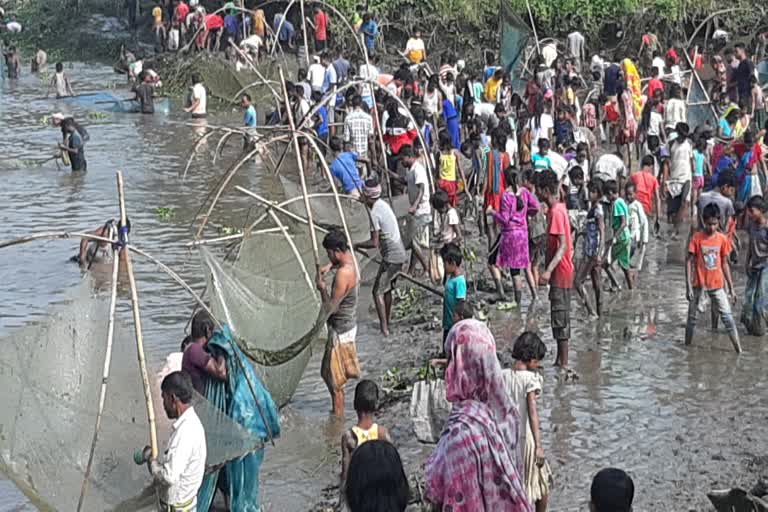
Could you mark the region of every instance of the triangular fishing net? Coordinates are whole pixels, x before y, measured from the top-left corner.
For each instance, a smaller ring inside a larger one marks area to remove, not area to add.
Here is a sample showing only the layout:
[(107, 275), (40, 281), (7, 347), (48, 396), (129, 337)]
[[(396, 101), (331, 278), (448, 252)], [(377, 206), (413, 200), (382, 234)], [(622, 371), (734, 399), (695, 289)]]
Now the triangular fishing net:
[[(311, 353), (311, 343), (321, 336), (325, 319), (320, 315), (321, 305), (320, 298), (314, 287), (314, 265), (311, 246), (307, 235), (290, 237), (295, 246), (295, 252), (283, 234), (269, 234), (250, 235), (244, 239), (236, 263), (223, 262), (201, 245), (200, 254), (207, 281), (212, 310), (218, 319), (229, 324), (241, 348), (251, 359), (258, 374), (278, 405), (284, 405), (294, 393), (308, 363)], [(298, 260), (300, 260), (307, 272), (306, 276)]]
[[(69, 293), (66, 300), (54, 306), (44, 321), (20, 328), (2, 339), (3, 352), (0, 356), (0, 404), (5, 412), (0, 418), (0, 470), (10, 478), (43, 510), (75, 510), (87, 464), (98, 406), (106, 345), (109, 298), (92, 295), (92, 281), (85, 280)], [(104, 412), (83, 511), (115, 510), (128, 511), (148, 510), (152, 507), (154, 493), (147, 485), (150, 479), (146, 467), (136, 465), (133, 460), (134, 451), (148, 444), (146, 409), (132, 330), (117, 321)], [(198, 395), (195, 399), (195, 409), (205, 428), (208, 446), (208, 467), (215, 466), (262, 447), (261, 441)], [(161, 447), (167, 437), (169, 423), (162, 408), (159, 390), (156, 385), (153, 397)]]
[(688, 104), (687, 113), (687, 119), (688, 123), (691, 128), (702, 126), (708, 121), (711, 127), (716, 126), (716, 120), (706, 92), (693, 74), (691, 75), (687, 100)]
[[(317, 225), (325, 227), (333, 226), (341, 228), (342, 223), (335, 198), (327, 181), (318, 182), (313, 181), (308, 184), (308, 190), (310, 194), (320, 193), (324, 195), (310, 197), (310, 204), (313, 214), (313, 220)], [(344, 211), (345, 219), (353, 242), (358, 243), (369, 239), (371, 227), (369, 211), (362, 202), (346, 197), (340, 197), (339, 200)], [(295, 198), (289, 203), (285, 204), (285, 209), (303, 218), (307, 217), (300, 184), (292, 178), (280, 175), (280, 181), (286, 198)], [(393, 197), (392, 206), (394, 212), (400, 219), (406, 215), (409, 207), (407, 195), (402, 194)], [(278, 213), (283, 223), (287, 218), (283, 215)], [(389, 199), (385, 196), (384, 200), (389, 203)]]

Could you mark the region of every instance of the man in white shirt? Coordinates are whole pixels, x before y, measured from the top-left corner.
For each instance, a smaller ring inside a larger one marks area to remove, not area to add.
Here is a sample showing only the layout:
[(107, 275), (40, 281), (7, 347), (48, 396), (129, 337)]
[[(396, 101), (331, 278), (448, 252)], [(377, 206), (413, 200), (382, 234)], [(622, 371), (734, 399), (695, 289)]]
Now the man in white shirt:
[[(160, 494), (163, 510), (183, 512), (195, 512), (197, 505), (197, 494), (203, 479), (207, 454), (205, 431), (192, 405), (193, 388), (190, 376), (186, 372), (177, 371), (166, 376), (161, 386), (164, 409), (169, 419), (174, 420), (162, 463), (154, 457), (149, 460), (149, 468), (155, 483), (161, 487)], [(145, 456), (149, 449), (145, 448)]]
[[(377, 82), (379, 73), (378, 68), (371, 63), (367, 64), (361, 64), (359, 68), (359, 78), (365, 80), (369, 80), (372, 82)], [(369, 108), (373, 108), (374, 88), (368, 84), (364, 84), (361, 88), (361, 96), (363, 100)]]
[(10, 20), (6, 25), (6, 29), (11, 33), (20, 33), (22, 30), (22, 26), (16, 19), (15, 15), (11, 15)]
[(585, 44), (585, 38), (579, 31), (575, 31), (568, 34), (567, 38), (568, 50), (574, 60), (574, 63), (577, 71), (581, 72), (581, 63), (586, 59)]
[(322, 89), (326, 71), (325, 67), (321, 64), (319, 56), (313, 56), (313, 63), (309, 66), (308, 73), (308, 78), (312, 91), (322, 92)]
[(193, 85), (191, 89), (190, 102), (190, 106), (184, 109), (186, 112), (191, 113), (193, 118), (202, 118), (206, 117), (207, 111), (207, 91), (202, 83), (202, 79), (198, 73), (194, 73), (192, 76), (192, 81)]
[(608, 153), (604, 154), (597, 159), (592, 177), (600, 179), (604, 183), (608, 181), (614, 181), (623, 186), (623, 182), (629, 176), (621, 154), (617, 153)]
[(411, 249), (411, 255), (408, 273), (414, 274), (416, 260), (418, 260), (425, 272), (429, 274), (429, 266), (426, 255), (421, 251), (428, 251), (430, 246), (430, 228), (432, 224), (432, 210), (430, 202), (430, 187), (428, 173), (423, 161), (420, 146), (404, 146), (399, 153), (403, 165), (407, 168), (406, 175), (407, 192), (410, 205), (408, 212), (406, 249)]
[(664, 59), (658, 51), (656, 51), (653, 58), (652, 63), (652, 67), (658, 69), (658, 76), (663, 79), (665, 76), (666, 63)]

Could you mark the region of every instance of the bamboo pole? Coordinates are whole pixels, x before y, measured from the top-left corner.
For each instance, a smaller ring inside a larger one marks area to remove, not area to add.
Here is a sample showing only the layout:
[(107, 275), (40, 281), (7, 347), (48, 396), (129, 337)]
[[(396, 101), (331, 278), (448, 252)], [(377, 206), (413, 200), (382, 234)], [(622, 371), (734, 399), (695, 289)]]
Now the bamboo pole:
[(302, 25), (303, 41), (304, 45), (305, 61), (308, 68), (310, 63), (309, 54), (309, 48), (307, 34), (305, 14), (304, 0), (299, 0), (300, 6), (300, 12), (302, 21)]
[(114, 243), (115, 240), (95, 235), (90, 233), (70, 231), (64, 231), (62, 232), (42, 232), (2, 241), (0, 241), (0, 249), (33, 241), (49, 239), (61, 239), (80, 238), (109, 243)]
[[(227, 186), (234, 175), (244, 164), (263, 150), (261, 145), (257, 143), (257, 147), (235, 164), (222, 179), (219, 187), (216, 192), (214, 198), (205, 214), (199, 227), (195, 235), (195, 239), (199, 239), (207, 223), (214, 208), (222, 194), (225, 187)], [(198, 214), (194, 217), (197, 218)]]
[(289, 98), (282, 68), (280, 68), (279, 73), (286, 109), (286, 113), (292, 133), (293, 143), (299, 170), (299, 174), (307, 217), (315, 262), (316, 271), (320, 269), (317, 238), (314, 228), (315, 227), (307, 190), (305, 172), (299, 144)]
[[(129, 281), (135, 333), (139, 367), (144, 390), (147, 411), (151, 453), (151, 458), (156, 459), (159, 453), (158, 446), (155, 416), (148, 373), (146, 365), (138, 295), (130, 253), (126, 250), (125, 257), (126, 269)], [(120, 208), (120, 229), (127, 224), (127, 219), (123, 179), (121, 171), (116, 171)]]
[(309, 219), (300, 216), (282, 207), (277, 203), (272, 202), (256, 193), (244, 188), (240, 186), (236, 186), (235, 189), (242, 193), (247, 195), (266, 205), (269, 208), (275, 209), (277, 211), (296, 221), (306, 225), (309, 225), (312, 230), (316, 230), (324, 234), (330, 231), (320, 226), (315, 225), (313, 221), (310, 225)]
[[(392, 185), (391, 178), (389, 174), (389, 170), (386, 153), (386, 146), (383, 138), (383, 134), (378, 111), (377, 102), (375, 96), (372, 77), (370, 75), (370, 64), (367, 49), (363, 43), (365, 63), (366, 63), (366, 81), (368, 82), (373, 98), (373, 116), (375, 129), (378, 135), (384, 167), (384, 172), (387, 179), (387, 194), (390, 205), (392, 205)], [(417, 126), (417, 131), (420, 131)], [(364, 37), (362, 34), (361, 39)]]
[[(305, 137), (314, 150), (320, 161), (326, 177), (331, 187), (334, 199), (341, 221), (346, 240), (350, 249), (354, 246), (343, 209), (340, 200), (337, 188), (334, 182), (332, 174), (324, 157), (313, 137)], [(355, 269), (359, 278), (360, 274), (359, 265), (357, 259), (354, 255), (354, 251), (351, 251), (353, 256), (353, 261)]]
[[(237, 233), (216, 238), (195, 240), (185, 244), (186, 247), (194, 247), (236, 240), (238, 240), (244, 237), (243, 233)], [(282, 228), (276, 227), (272, 228), (268, 228), (252, 232), (247, 235), (253, 234), (262, 234), (280, 232)]]
[(536, 27), (533, 16), (532, 11), (529, 0), (526, 0), (526, 5), (529, 18), (536, 43), (537, 51), (538, 54), (541, 55), (541, 50)]
[[(91, 472), (102, 419), (111, 364), (114, 332), (119, 264), (119, 252), (113, 248), (112, 252), (113, 254), (112, 277), (108, 325), (105, 357), (104, 355), (103, 374), (99, 398), (98, 409), (89, 456), (84, 475), (79, 499), (76, 511), (81, 512), (87, 491), (89, 479)], [(113, 229), (112, 236), (116, 235)]]
[(299, 251), (290, 235), (289, 235), (288, 230), (283, 224), (273, 210), (269, 210), (270, 217), (277, 225), (285, 238), (298, 262), (300, 268), (311, 293), (315, 296), (317, 295), (317, 290), (309, 274)]
[(199, 148), (215, 131), (211, 130), (213, 131), (209, 131), (200, 137), (195, 143), (192, 151), (185, 167), (182, 177), (182, 179), (185, 179), (187, 175), (189, 169)]

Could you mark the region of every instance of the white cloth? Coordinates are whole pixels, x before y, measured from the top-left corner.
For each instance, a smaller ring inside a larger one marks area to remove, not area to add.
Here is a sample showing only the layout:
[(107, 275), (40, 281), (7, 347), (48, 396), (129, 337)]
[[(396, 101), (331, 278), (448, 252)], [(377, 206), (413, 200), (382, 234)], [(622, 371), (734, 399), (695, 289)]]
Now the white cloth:
[(182, 370), (183, 352), (174, 352), (169, 354), (166, 358), (164, 365), (158, 373), (157, 376), (158, 388), (165, 377), (171, 373)]
[(663, 77), (665, 75), (665, 71), (666, 65), (665, 60), (661, 57), (659, 56), (652, 59), (652, 67), (656, 68), (658, 71), (659, 78)]
[(423, 185), (423, 194), (415, 212), (415, 216), (426, 215), (431, 215), (430, 192), (429, 180), (426, 168), (421, 161), (416, 160), (407, 172), (406, 176), (409, 201), (412, 205), (419, 193), (419, 185)]
[(15, 21), (11, 21), (6, 24), (6, 29), (11, 33), (20, 33), (22, 30), (22, 26), (19, 22)]
[(687, 139), (681, 143), (672, 143), (669, 148), (670, 152), (670, 165), (669, 182), (685, 183), (692, 180), (692, 170), (693, 146), (690, 140)]
[(457, 236), (454, 226), (459, 226), (461, 222), (459, 215), (455, 208), (449, 207), (445, 214), (439, 216), (440, 220), (439, 232), (440, 234), (440, 241), (447, 244), (453, 242)]
[(575, 31), (567, 35), (568, 48), (570, 53), (579, 63), (581, 59), (584, 52), (585, 38), (579, 31)]
[(169, 31), (168, 42), (168, 48), (170, 51), (174, 51), (178, 50), (179, 46), (179, 38), (180, 36), (178, 28), (173, 28)]
[(665, 126), (671, 129), (675, 129), (677, 123), (687, 123), (687, 108), (684, 100), (677, 98), (668, 99), (665, 109)]
[(632, 240), (638, 243), (648, 244), (649, 239), (649, 229), (647, 217), (645, 213), (644, 208), (638, 200), (636, 200), (629, 204), (629, 227)]
[(203, 479), (207, 454), (205, 431), (193, 407), (189, 407), (173, 424), (167, 446), (162, 463), (155, 461), (151, 464), (151, 470), (154, 478), (162, 484), (161, 499), (169, 505), (177, 505), (189, 502), (196, 502), (196, 496)]
[(627, 169), (622, 159), (614, 154), (604, 154), (598, 158), (595, 164), (595, 168), (593, 176), (599, 178), (604, 182), (610, 180), (616, 181), (618, 176), (627, 177)]
[[(377, 81), (379, 74), (378, 69), (374, 66), (370, 64), (362, 64), (359, 68), (359, 72), (358, 74), (361, 79), (366, 80)], [(372, 87), (368, 84), (364, 84), (361, 88), (361, 96), (367, 96), (372, 97), (373, 95)]]
[(308, 73), (308, 77), (311, 87), (313, 91), (321, 91), (324, 82), (326, 69), (322, 64), (318, 63), (314, 63), (309, 66)]
[(545, 64), (548, 69), (550, 67), (557, 57), (557, 49), (555, 43), (550, 43), (546, 45), (541, 49), (541, 54)]
[(655, 110), (650, 113), (649, 125), (647, 134), (649, 135), (660, 136), (662, 127), (664, 123), (663, 115)]
[(670, 69), (670, 80), (678, 85), (682, 85), (682, 73), (679, 65), (673, 65)]
[[(536, 154), (539, 152), (538, 145), (539, 138), (549, 138), (549, 133), (554, 127), (554, 122), (551, 114), (545, 113), (540, 116), (539, 127), (536, 126), (535, 118), (533, 116), (528, 122), (528, 127), (531, 131), (531, 154)], [(553, 141), (549, 140), (551, 144)]]
[(198, 83), (193, 85), (192, 90), (192, 98), (199, 100), (198, 105), (192, 110), (192, 114), (205, 115), (207, 112), (207, 92), (205, 88), (202, 83)]
[(410, 38), (407, 42), (405, 52), (408, 56), (413, 51), (418, 51), (425, 52), (425, 46), (424, 42), (421, 38), (415, 39), (417, 38)]

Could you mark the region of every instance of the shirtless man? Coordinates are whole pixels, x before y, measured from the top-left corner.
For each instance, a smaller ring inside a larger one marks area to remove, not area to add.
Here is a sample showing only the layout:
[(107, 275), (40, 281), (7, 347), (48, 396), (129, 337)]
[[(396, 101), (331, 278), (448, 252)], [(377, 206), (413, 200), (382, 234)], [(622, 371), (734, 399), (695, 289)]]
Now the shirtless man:
[[(94, 264), (107, 264), (112, 262), (113, 254), (109, 242), (96, 241), (83, 238), (80, 243), (78, 255), (72, 257), (71, 261), (75, 262), (88, 269)], [(92, 234), (104, 238), (114, 239), (118, 237), (119, 228), (118, 227), (119, 223), (113, 219), (108, 221), (102, 226), (96, 229)], [(121, 261), (125, 261), (126, 255), (121, 251), (119, 256)], [(127, 227), (126, 236), (130, 231), (130, 218), (126, 223)]]
[[(321, 365), (321, 375), (329, 390), (332, 400), (333, 413), (341, 418), (344, 413), (344, 386), (349, 378), (359, 378), (360, 370), (355, 341), (357, 331), (356, 314), (358, 298), (358, 277), (352, 253), (344, 233), (338, 230), (333, 230), (326, 235), (323, 242), (330, 263), (318, 269), (316, 285), (321, 295), (323, 306), (330, 315), (328, 319), (328, 337)], [(336, 270), (330, 295), (323, 277), (332, 269)]]

